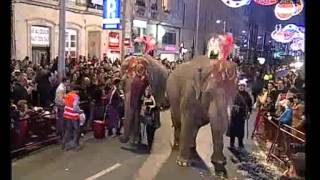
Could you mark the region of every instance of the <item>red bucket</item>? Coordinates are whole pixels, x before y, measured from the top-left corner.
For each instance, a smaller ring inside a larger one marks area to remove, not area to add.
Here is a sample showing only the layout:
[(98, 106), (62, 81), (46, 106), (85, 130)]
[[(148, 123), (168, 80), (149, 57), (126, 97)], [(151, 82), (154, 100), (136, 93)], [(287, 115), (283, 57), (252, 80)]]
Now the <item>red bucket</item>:
[(97, 139), (101, 139), (105, 138), (106, 125), (104, 121), (96, 120), (93, 123), (93, 127), (94, 137)]
[(15, 145), (19, 147), (22, 146), (26, 143), (27, 139), (28, 131), (28, 123), (27, 119), (20, 119), (18, 123), (19, 123), (19, 129), (20, 133), (14, 133), (15, 135), (14, 141)]

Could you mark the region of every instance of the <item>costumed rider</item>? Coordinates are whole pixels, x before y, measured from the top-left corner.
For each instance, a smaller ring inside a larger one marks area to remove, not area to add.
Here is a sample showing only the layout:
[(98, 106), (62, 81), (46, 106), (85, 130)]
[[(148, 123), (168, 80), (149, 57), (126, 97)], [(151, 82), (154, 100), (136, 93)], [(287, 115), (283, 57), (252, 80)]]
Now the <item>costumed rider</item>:
[(155, 130), (160, 127), (160, 121), (158, 121), (155, 117), (156, 104), (154, 96), (152, 95), (152, 91), (150, 86), (149, 85), (146, 89), (144, 94), (142, 98), (142, 106), (140, 115), (141, 117), (141, 141), (143, 145), (144, 143), (147, 147), (146, 149), (147, 153), (150, 153), (152, 146), (154, 138)]
[(79, 141), (80, 137), (80, 118), (83, 113), (79, 106), (80, 102), (79, 91), (81, 90), (78, 88), (74, 88), (71, 92), (67, 93), (64, 99), (64, 105), (65, 103), (63, 116), (65, 123), (65, 130), (63, 138), (62, 147), (62, 149), (71, 150), (69, 149), (74, 149), (78, 150), (80, 149), (80, 145)]
[[(234, 65), (237, 65), (228, 60), (228, 57), (232, 52), (234, 48), (234, 44), (233, 37), (232, 33), (227, 33), (223, 35), (213, 34), (213, 35), (208, 42), (207, 48), (208, 46), (207, 56), (215, 67), (217, 67), (216, 72), (220, 77), (226, 86), (225, 88), (230, 92), (230, 90), (228, 86), (233, 87), (236, 80), (236, 77), (235, 77), (231, 74), (225, 72), (233, 71)], [(231, 107), (228, 106), (228, 115), (230, 118), (231, 114)], [(230, 98), (228, 104), (232, 104), (232, 102)], [(236, 90), (237, 89), (234, 89), (234, 94)]]
[(143, 54), (147, 54), (153, 57), (155, 56), (155, 52), (156, 42), (154, 38), (153, 38), (151, 34), (150, 36), (137, 37), (134, 41), (135, 42), (140, 43), (144, 46), (143, 53)]

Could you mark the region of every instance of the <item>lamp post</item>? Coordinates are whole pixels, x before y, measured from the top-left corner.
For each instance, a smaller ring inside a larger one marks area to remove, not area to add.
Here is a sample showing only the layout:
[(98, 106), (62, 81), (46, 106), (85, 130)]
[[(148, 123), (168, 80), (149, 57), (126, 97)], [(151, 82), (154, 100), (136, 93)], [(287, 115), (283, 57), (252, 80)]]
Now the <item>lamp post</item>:
[(198, 40), (199, 36), (198, 38), (199, 34), (199, 24), (200, 8), (200, 1), (202, 0), (197, 0), (197, 12), (196, 27), (196, 31), (195, 46), (195, 54), (197, 57), (198, 53)]
[[(226, 33), (226, 22), (227, 21), (223, 20), (223, 32)], [(219, 19), (215, 21), (217, 22), (215, 23), (220, 24), (221, 22), (221, 20)]]
[(59, 49), (58, 70), (59, 82), (61, 82), (63, 77), (65, 77), (65, 22), (66, 16), (65, 18), (66, 8), (66, 0), (60, 0), (60, 4), (59, 21)]
[(122, 21), (121, 26), (122, 30), (122, 34), (120, 46), (121, 46), (121, 50), (120, 55), (121, 53), (121, 57), (120, 61), (122, 62), (124, 61), (125, 53), (125, 43), (124, 45), (126, 30), (126, 8), (127, 0), (123, 0), (122, 11)]

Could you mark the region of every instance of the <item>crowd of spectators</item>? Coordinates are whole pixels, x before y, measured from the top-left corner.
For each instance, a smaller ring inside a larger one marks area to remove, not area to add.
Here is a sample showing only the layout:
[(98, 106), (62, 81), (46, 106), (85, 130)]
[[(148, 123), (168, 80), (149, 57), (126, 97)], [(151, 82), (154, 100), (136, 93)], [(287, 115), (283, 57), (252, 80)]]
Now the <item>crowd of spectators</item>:
[[(95, 108), (99, 108), (97, 104), (102, 105), (107, 102), (106, 97), (111, 91), (114, 81), (117, 81), (121, 79), (120, 74), (121, 60), (116, 59), (112, 62), (105, 54), (101, 60), (95, 57), (89, 58), (80, 55), (78, 58), (66, 58), (66, 80), (71, 89), (78, 88), (80, 91), (81, 106), (86, 115), (87, 119), (93, 118), (92, 115), (92, 106), (90, 109), (90, 104), (95, 103)], [(35, 64), (27, 56), (22, 60), (11, 59), (11, 69), (12, 73), (11, 78), (11, 104), (17, 106), (23, 106), (25, 110), (37, 107), (50, 108), (50, 106), (54, 104), (56, 90), (59, 85), (58, 74), (58, 57), (47, 63)], [(155, 58), (159, 61), (167, 68), (172, 71), (175, 68), (176, 64), (165, 59)], [(123, 88), (121, 83), (118, 83), (118, 89), (123, 98)], [(118, 107), (123, 109), (123, 106)], [(123, 117), (123, 112), (121, 113)]]
[(263, 131), (264, 134), (268, 134), (268, 127), (262, 128), (263, 120), (266, 117), (270, 118), (281, 124), (285, 124), (302, 132), (305, 132), (304, 100), (304, 80), (301, 75), (301, 71), (296, 71), (295, 69), (291, 69), (287, 66), (281, 66), (276, 69), (272, 71), (267, 72), (264, 74), (257, 72), (254, 78), (252, 86), (252, 94), (256, 103), (255, 102), (255, 106), (258, 112), (256, 119), (256, 124), (254, 133)]

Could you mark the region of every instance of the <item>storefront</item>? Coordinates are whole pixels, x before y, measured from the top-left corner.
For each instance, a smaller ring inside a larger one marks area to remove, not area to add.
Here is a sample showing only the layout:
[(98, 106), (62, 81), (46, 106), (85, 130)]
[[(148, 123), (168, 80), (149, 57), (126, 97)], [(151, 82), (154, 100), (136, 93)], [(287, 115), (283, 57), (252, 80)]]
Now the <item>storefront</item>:
[(31, 40), (32, 62), (35, 64), (47, 65), (49, 63), (50, 59), (50, 45), (51, 47), (50, 40), (51, 35), (50, 33), (50, 29), (49, 27), (41, 26), (31, 26), (31, 36), (30, 34)]
[(178, 59), (179, 53), (179, 29), (177, 28), (167, 26), (163, 25), (157, 25), (157, 29), (156, 30), (157, 34), (158, 48), (157, 54), (159, 54), (161, 59), (166, 58), (170, 61), (175, 61)]
[(120, 49), (120, 32), (118, 31), (109, 31), (108, 34), (108, 45), (107, 54), (108, 58), (109, 58), (113, 61), (118, 58), (119, 59), (121, 58)]

